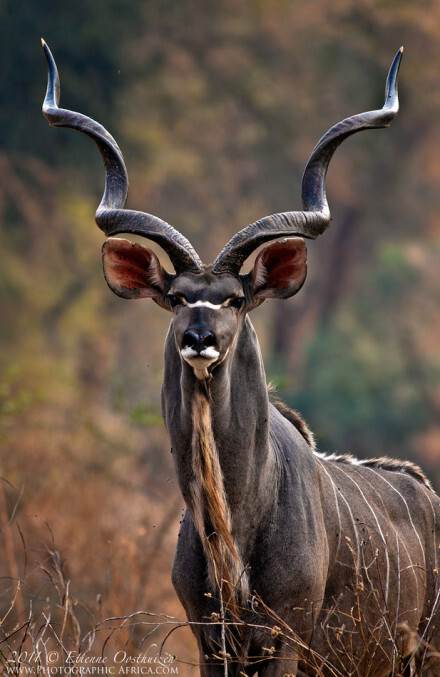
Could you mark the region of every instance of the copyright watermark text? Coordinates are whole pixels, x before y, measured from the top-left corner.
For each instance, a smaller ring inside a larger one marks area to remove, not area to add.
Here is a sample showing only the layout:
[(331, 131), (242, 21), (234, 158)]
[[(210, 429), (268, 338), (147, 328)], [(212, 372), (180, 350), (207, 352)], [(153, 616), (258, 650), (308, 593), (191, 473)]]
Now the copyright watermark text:
[(36, 668), (38, 664), (38, 674), (44, 677), (94, 677), (107, 676), (118, 677), (123, 675), (137, 677), (152, 675), (170, 676), (179, 674), (175, 657), (168, 654), (163, 655), (159, 654), (157, 645), (153, 644), (147, 650), (136, 655), (132, 655), (125, 651), (118, 651), (112, 656), (95, 656), (72, 651), (62, 654), (56, 650), (42, 653), (36, 652), (13, 652), (6, 666), (5, 674), (17, 677), (36, 674)]

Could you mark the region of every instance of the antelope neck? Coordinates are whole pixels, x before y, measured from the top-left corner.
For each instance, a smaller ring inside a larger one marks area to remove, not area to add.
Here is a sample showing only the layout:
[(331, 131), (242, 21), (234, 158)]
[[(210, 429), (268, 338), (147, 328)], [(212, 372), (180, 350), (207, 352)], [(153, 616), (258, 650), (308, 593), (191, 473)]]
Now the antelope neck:
[(165, 356), (165, 372), (162, 393), (162, 401), (164, 420), (170, 436), (177, 469), (179, 483), (185, 500), (189, 498), (189, 484), (191, 480), (190, 452), (193, 431), (192, 406), (196, 392), (204, 388), (211, 406), (212, 431), (224, 480), (226, 496), (232, 514), (236, 511), (241, 512), (244, 504), (266, 506), (265, 491), (263, 477), (268, 477), (268, 466), (273, 466), (269, 444), (269, 406), (264, 368), (257, 338), (250, 320), (246, 318), (237, 336), (235, 345), (231, 350), (227, 360), (214, 369), (209, 380), (202, 382), (198, 381), (191, 367), (179, 358), (171, 328), (166, 341)]

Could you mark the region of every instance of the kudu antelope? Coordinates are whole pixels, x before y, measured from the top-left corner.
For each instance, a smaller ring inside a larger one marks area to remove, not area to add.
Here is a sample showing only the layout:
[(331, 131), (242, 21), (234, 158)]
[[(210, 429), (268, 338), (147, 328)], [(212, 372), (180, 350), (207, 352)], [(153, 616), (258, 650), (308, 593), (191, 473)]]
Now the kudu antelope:
[[(398, 628), (404, 627), (435, 650), (440, 644), (437, 627), (440, 621), (438, 576), (440, 533), (440, 502), (421, 471), (410, 463), (382, 458), (362, 462), (348, 456), (324, 456), (315, 451), (310, 431), (300, 417), (277, 401), (271, 402), (258, 341), (248, 315), (267, 298), (287, 299), (299, 291), (306, 277), (306, 247), (303, 238), (315, 239), (331, 221), (323, 182), (334, 151), (344, 139), (358, 131), (388, 126), (398, 112), (397, 77), (402, 49), (397, 53), (388, 75), (384, 108), (350, 117), (331, 128), (319, 141), (306, 166), (302, 188), (303, 210), (270, 215), (234, 234), (213, 263), (205, 266), (187, 239), (157, 216), (125, 209), (128, 181), (123, 158), (115, 141), (102, 126), (84, 115), (59, 108), (59, 82), (56, 66), (48, 47), (44, 46), (50, 72), (43, 113), (52, 126), (77, 128), (97, 143), (105, 166), (105, 189), (95, 220), (107, 236), (128, 233), (144, 236), (163, 247), (176, 272), (168, 273), (151, 250), (123, 239), (111, 238), (102, 247), (106, 281), (115, 294), (128, 299), (150, 298), (172, 315), (165, 346), (165, 367), (162, 394), (163, 417), (171, 440), (179, 484), (187, 506), (180, 532), (171, 578), (199, 643), (201, 675), (356, 675), (380, 677), (397, 672), (399, 663)], [(244, 261), (261, 245), (275, 240), (258, 254), (250, 273), (240, 274)], [(411, 656), (403, 656), (410, 671)]]

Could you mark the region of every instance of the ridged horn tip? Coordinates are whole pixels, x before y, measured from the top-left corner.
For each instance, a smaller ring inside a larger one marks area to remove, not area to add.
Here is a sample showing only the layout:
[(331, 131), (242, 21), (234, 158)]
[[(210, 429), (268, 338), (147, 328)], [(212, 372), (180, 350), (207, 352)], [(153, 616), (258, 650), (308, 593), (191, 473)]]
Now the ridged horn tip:
[(189, 241), (174, 228), (159, 218), (147, 213), (124, 209), (128, 191), (128, 176), (122, 154), (115, 140), (103, 126), (89, 117), (80, 113), (59, 107), (60, 91), (60, 82), (57, 67), (53, 56), (46, 42), (41, 40), (48, 67), (48, 81), (46, 95), (43, 104), (43, 114), (51, 126), (72, 128), (89, 136), (96, 144), (104, 161), (105, 173), (105, 187), (103, 196), (95, 216), (96, 223), (108, 236), (124, 233), (137, 234), (157, 242), (168, 255), (176, 270), (201, 270), (202, 263)]
[(222, 250), (214, 262), (212, 271), (217, 273), (231, 271), (238, 272), (246, 259), (256, 248), (265, 242), (284, 236), (290, 237), (295, 235), (314, 239), (328, 228), (331, 219), (325, 191), (325, 179), (329, 163), (335, 151), (345, 139), (362, 130), (388, 127), (399, 111), (397, 80), (403, 50), (402, 46), (395, 55), (387, 76), (385, 91), (385, 102), (381, 109), (368, 111), (346, 118), (329, 129), (319, 141), (311, 155), (304, 171), (302, 187), (303, 210), (275, 214), (265, 217), (236, 233)]

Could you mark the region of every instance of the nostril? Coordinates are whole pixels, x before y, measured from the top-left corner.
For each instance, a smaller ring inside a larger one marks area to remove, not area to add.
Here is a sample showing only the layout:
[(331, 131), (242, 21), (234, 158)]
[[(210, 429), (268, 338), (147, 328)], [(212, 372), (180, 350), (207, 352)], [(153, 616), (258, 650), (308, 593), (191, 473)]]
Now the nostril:
[(205, 348), (212, 347), (216, 344), (215, 338), (212, 332), (208, 331), (200, 333), (200, 340), (202, 349)]
[(187, 348), (194, 350), (195, 352), (200, 353), (205, 349), (216, 346), (216, 338), (212, 331), (207, 330), (195, 331), (197, 330), (188, 329), (184, 334), (182, 341), (182, 349)]
[(187, 330), (184, 334), (182, 342), (182, 348), (190, 348), (200, 353), (201, 346), (200, 348), (200, 341), (199, 334), (191, 330)]

